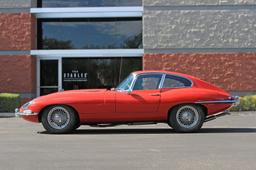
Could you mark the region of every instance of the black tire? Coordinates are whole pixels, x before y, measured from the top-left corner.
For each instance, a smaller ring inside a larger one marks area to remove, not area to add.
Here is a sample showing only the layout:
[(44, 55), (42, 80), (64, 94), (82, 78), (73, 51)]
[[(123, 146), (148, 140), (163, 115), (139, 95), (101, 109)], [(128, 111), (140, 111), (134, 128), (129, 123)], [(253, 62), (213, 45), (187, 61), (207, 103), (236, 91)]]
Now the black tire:
[(169, 112), (169, 117), (168, 124), (177, 132), (187, 133), (196, 132), (201, 129), (202, 126), (204, 122), (205, 116), (204, 109), (203, 111), (202, 107), (195, 105), (181, 105), (172, 109), (170, 113)]
[(79, 123), (77, 116), (74, 110), (71, 108), (67, 106), (63, 105), (54, 105), (56, 106), (51, 106), (47, 108), (43, 111), (42, 118), (42, 124), (48, 133), (53, 134), (62, 134), (69, 133), (76, 129)]
[(76, 125), (75, 130), (79, 128), (81, 125), (79, 122), (79, 120)]

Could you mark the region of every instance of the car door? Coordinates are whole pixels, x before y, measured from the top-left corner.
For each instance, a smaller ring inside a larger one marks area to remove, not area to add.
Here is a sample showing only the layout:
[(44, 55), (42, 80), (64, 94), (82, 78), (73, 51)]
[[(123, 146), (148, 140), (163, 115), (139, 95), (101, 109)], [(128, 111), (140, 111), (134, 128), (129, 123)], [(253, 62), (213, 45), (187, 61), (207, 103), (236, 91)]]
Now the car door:
[(159, 87), (162, 79), (162, 74), (150, 73), (152, 74), (147, 74), (137, 75), (136, 78), (135, 82), (131, 91), (120, 91), (116, 93), (116, 113), (122, 118), (128, 120), (149, 120), (154, 118), (157, 114), (160, 102), (161, 95)]

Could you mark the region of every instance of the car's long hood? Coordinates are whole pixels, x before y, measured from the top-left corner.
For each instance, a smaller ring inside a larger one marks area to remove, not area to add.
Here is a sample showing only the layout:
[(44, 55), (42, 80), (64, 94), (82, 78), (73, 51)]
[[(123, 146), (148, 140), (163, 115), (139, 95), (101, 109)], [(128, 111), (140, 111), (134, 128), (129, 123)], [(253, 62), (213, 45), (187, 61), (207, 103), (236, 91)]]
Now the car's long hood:
[(58, 92), (43, 96), (36, 98), (35, 101), (40, 101), (53, 100), (69, 98), (78, 99), (82, 97), (91, 96), (95, 96), (102, 97), (107, 90), (108, 89), (88, 89), (86, 90), (70, 90), (66, 91)]

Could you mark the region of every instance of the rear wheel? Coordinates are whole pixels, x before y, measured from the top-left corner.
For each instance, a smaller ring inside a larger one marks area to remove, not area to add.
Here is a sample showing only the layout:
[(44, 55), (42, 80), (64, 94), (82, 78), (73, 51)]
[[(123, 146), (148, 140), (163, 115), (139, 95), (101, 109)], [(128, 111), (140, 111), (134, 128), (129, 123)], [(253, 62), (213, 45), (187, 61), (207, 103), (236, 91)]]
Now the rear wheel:
[(73, 109), (69, 107), (61, 105), (55, 105), (57, 106), (52, 106), (45, 109), (42, 115), (42, 123), (47, 132), (55, 134), (59, 134), (68, 133), (76, 129), (77, 128), (78, 120), (76, 115)]
[(176, 132), (195, 132), (199, 130), (202, 126), (205, 118), (205, 114), (202, 108), (196, 105), (183, 105), (175, 107), (171, 112), (170, 112), (168, 124), (170, 124)]

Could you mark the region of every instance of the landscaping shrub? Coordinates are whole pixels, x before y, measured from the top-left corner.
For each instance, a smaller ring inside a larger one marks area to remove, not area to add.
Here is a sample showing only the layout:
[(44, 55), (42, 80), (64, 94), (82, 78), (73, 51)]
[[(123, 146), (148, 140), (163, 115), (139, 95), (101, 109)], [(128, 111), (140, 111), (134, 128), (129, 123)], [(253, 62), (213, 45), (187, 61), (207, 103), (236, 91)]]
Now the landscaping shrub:
[(232, 108), (231, 111), (256, 111), (256, 95), (252, 96), (245, 96), (240, 98), (240, 103), (239, 105)]
[(18, 108), (20, 105), (20, 96), (19, 94), (5, 93), (0, 93), (0, 112), (14, 112), (15, 108)]

